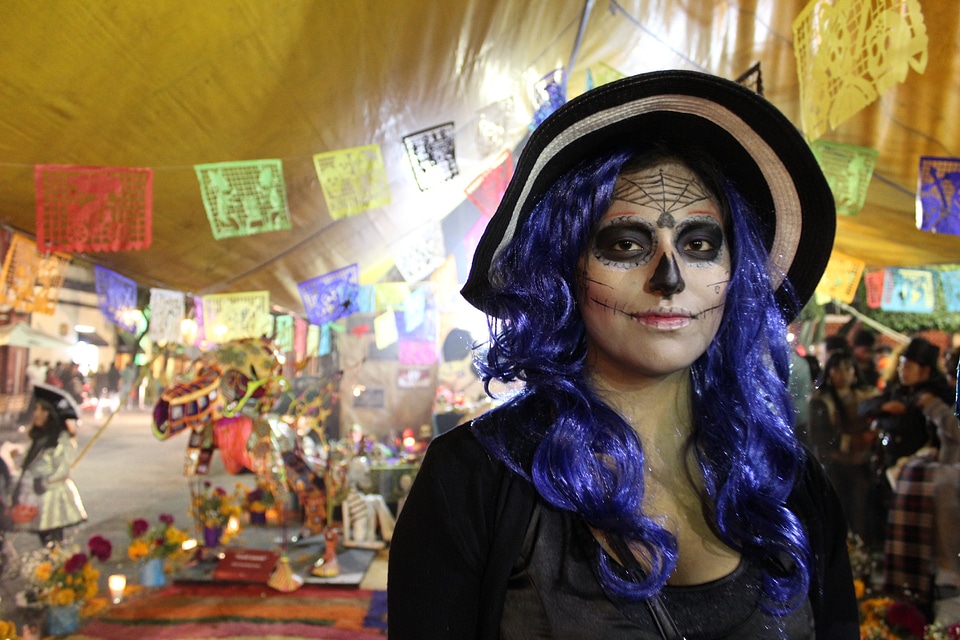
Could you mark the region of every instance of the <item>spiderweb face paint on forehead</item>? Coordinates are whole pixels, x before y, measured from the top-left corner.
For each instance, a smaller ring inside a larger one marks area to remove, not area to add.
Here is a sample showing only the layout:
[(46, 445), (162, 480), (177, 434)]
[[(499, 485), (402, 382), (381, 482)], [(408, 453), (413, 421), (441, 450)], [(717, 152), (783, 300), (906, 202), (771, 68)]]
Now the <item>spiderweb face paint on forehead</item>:
[(657, 173), (642, 170), (638, 172), (621, 175), (614, 188), (614, 199), (649, 208), (659, 212), (657, 226), (663, 228), (672, 228), (675, 224), (673, 212), (701, 201), (708, 201), (713, 198), (700, 182), (692, 175), (679, 175), (667, 172), (661, 168)]

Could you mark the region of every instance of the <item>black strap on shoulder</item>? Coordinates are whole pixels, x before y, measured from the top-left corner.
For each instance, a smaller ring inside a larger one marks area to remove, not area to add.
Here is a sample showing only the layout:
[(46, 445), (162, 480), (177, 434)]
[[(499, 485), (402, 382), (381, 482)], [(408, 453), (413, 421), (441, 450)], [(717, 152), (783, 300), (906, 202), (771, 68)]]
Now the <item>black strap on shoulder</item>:
[[(683, 637), (658, 593), (656, 593), (649, 598), (645, 602), (658, 628), (661, 637), (667, 640), (683, 640)], [(646, 577), (646, 573), (622, 537), (618, 535), (608, 534), (607, 539), (628, 572), (637, 580), (641, 580)]]

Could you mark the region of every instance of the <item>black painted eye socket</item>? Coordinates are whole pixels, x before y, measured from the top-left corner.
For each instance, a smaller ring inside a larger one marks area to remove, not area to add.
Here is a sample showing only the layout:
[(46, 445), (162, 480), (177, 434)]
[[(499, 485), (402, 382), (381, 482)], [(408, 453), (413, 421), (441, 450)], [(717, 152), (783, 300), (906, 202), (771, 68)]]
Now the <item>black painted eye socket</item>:
[(678, 230), (677, 245), (682, 255), (689, 260), (704, 262), (711, 262), (717, 259), (723, 244), (723, 230), (719, 224), (711, 220), (709, 221), (696, 221), (685, 225)]
[(595, 254), (600, 259), (612, 262), (638, 264), (648, 261), (654, 253), (656, 243), (652, 232), (644, 226), (614, 224), (599, 230), (594, 240)]

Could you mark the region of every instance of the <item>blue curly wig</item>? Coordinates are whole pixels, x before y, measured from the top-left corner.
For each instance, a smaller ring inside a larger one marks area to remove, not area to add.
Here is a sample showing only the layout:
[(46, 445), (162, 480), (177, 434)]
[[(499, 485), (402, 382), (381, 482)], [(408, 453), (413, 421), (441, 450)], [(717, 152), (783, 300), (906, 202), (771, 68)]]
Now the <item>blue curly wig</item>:
[[(602, 157), (582, 160), (547, 192), (495, 262), (491, 279), (495, 284), (497, 317), (490, 320), (491, 341), (485, 357), (478, 365), (484, 380), (524, 381), (524, 396), (535, 394), (549, 403), (552, 419), (549, 423), (510, 424), (511, 434), (479, 434), (486, 446), (516, 472), (529, 479), (548, 504), (578, 514), (593, 527), (628, 539), (644, 557), (650, 573), (638, 583), (622, 577), (605, 553), (598, 554), (598, 572), (603, 586), (611, 595), (641, 600), (662, 589), (677, 564), (677, 539), (643, 511), (644, 450), (636, 433), (585, 381), (585, 329), (577, 308), (578, 267), (595, 225), (611, 204), (614, 182), (625, 166), (668, 156), (681, 158), (711, 186), (721, 202), (731, 240), (732, 277), (728, 289), (724, 314), (715, 340), (690, 369), (695, 421), (691, 445), (694, 449), (704, 481), (704, 503), (714, 531), (726, 544), (763, 568), (763, 607), (772, 614), (786, 613), (804, 600), (811, 580), (812, 558), (806, 534), (798, 518), (784, 505), (803, 466), (805, 453), (792, 434), (793, 409), (786, 385), (789, 369), (785, 321), (775, 301), (758, 219), (750, 207), (700, 152), (623, 149)], [(509, 441), (537, 442), (533, 455), (520, 459)]]

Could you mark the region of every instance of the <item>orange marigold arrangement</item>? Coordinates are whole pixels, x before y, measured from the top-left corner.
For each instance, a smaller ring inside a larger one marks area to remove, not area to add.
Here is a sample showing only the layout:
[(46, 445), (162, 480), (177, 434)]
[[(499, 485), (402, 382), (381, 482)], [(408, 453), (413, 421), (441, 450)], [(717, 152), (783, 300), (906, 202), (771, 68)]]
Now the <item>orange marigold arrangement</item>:
[(960, 640), (960, 622), (945, 628), (936, 624), (928, 625), (922, 611), (912, 603), (898, 601), (889, 597), (876, 595), (868, 596), (863, 580), (855, 579), (854, 586), (859, 606), (860, 622), (860, 640)]
[(174, 525), (174, 517), (170, 514), (160, 514), (157, 522), (151, 525), (146, 519), (140, 518), (128, 522), (128, 529), (131, 540), (128, 547), (128, 556), (131, 560), (138, 561), (154, 559), (165, 559), (181, 554), (183, 542), (188, 539), (188, 534)]
[(93, 565), (93, 561), (106, 562), (112, 554), (112, 543), (101, 535), (94, 535), (88, 540), (85, 551), (76, 545), (51, 545), (27, 555), (22, 564), (22, 575), (29, 584), (34, 598), (47, 605), (67, 605), (82, 604), (97, 596), (100, 573)]

